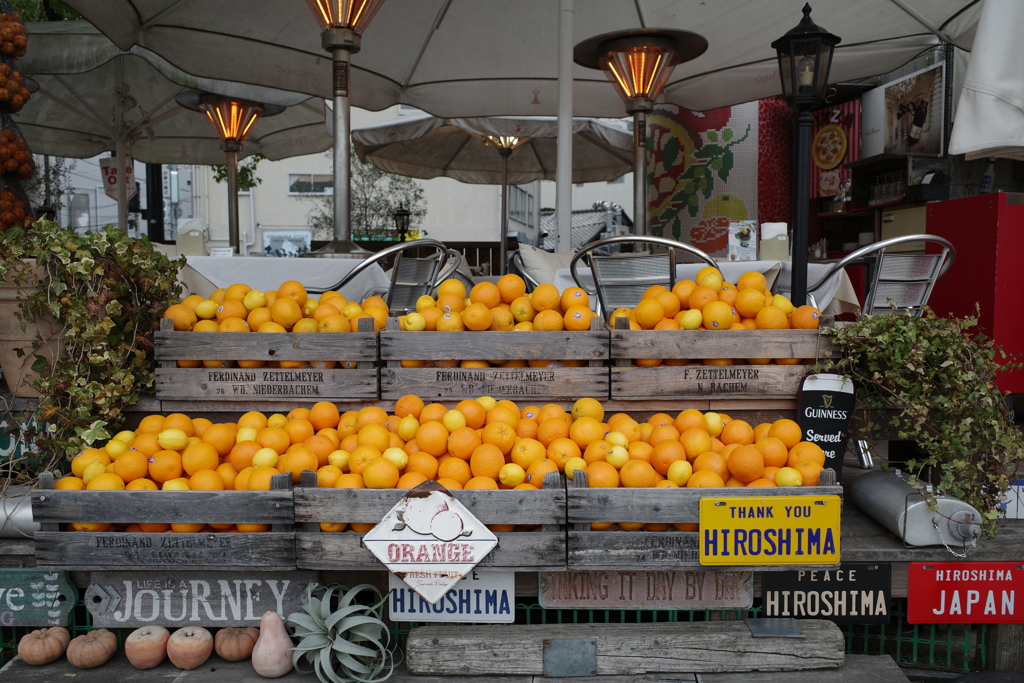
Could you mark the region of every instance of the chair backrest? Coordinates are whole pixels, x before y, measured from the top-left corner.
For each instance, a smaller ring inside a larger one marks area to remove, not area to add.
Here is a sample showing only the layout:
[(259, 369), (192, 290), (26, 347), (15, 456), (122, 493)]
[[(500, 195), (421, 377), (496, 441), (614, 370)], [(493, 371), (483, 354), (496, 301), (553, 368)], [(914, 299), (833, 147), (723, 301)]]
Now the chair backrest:
[(526, 284), (526, 292), (532, 292), (540, 283), (527, 270), (523, 262), (521, 251), (517, 249), (512, 255), (511, 264), (511, 272), (517, 274), (522, 277)]
[[(689, 255), (716, 268), (718, 264), (706, 253), (690, 245), (665, 238), (649, 236), (631, 236), (627, 235), (609, 238), (588, 244), (575, 255), (570, 264), (570, 271), (577, 285), (598, 297), (599, 311), (606, 320), (619, 307), (635, 307), (647, 289), (655, 285), (662, 285), (669, 289), (674, 287), (677, 260), (679, 256)], [(578, 262), (588, 255), (595, 287), (588, 287), (583, 284), (577, 269)], [(610, 253), (611, 248), (620, 247), (625, 244), (648, 247), (649, 251), (630, 253)], [(657, 252), (650, 248), (664, 247), (665, 251)]]
[[(808, 298), (814, 306), (813, 293), (825, 284), (827, 280), (847, 265), (864, 264), (868, 268), (862, 313), (866, 315), (875, 315), (905, 312), (920, 316), (937, 279), (947, 271), (955, 259), (955, 248), (947, 239), (934, 235), (916, 234), (896, 237), (863, 247), (851, 253), (832, 266), (818, 282), (808, 287)], [(939, 246), (939, 253), (910, 254), (890, 251), (893, 247), (913, 242), (921, 242)]]

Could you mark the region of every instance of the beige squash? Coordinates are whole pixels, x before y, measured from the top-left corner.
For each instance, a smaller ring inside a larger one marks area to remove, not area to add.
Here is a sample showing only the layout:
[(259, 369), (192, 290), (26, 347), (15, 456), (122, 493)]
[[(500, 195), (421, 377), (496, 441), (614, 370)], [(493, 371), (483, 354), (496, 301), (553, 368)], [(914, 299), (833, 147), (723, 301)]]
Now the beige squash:
[(293, 645), (282, 618), (277, 612), (267, 611), (261, 619), (260, 634), (252, 653), (252, 661), (253, 667), (257, 674), (266, 678), (278, 678), (293, 670), (292, 656), (289, 651)]
[(134, 630), (125, 640), (124, 647), (126, 656), (135, 668), (142, 670), (156, 667), (165, 660), (167, 653), (167, 644), (170, 634), (165, 627), (154, 625), (150, 625)]
[(68, 661), (77, 668), (86, 669), (96, 668), (106, 663), (115, 653), (117, 649), (117, 639), (113, 632), (106, 629), (97, 629), (77, 637), (70, 641), (66, 653)]
[(199, 667), (209, 658), (213, 650), (213, 637), (207, 629), (196, 626), (188, 626), (176, 630), (170, 636), (167, 642), (167, 654), (172, 663), (179, 668), (189, 670)]
[(63, 655), (70, 641), (70, 635), (67, 629), (63, 627), (53, 627), (32, 631), (21, 638), (18, 645), (18, 655), (24, 663), (35, 666), (49, 664)]

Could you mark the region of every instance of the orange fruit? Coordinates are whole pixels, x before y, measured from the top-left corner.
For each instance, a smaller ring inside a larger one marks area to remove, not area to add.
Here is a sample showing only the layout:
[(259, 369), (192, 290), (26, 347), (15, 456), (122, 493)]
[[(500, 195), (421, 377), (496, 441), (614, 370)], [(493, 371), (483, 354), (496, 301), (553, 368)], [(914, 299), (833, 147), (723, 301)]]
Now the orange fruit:
[(739, 315), (745, 318), (754, 318), (764, 305), (764, 296), (762, 290), (751, 288), (739, 290), (734, 305)]
[(483, 429), (481, 436), (481, 441), (485, 444), (490, 444), (494, 445), (504, 454), (509, 453), (518, 437), (513, 427), (506, 423), (498, 421), (486, 425)]
[(582, 456), (586, 463), (602, 460), (606, 460), (612, 444), (603, 439), (599, 439), (592, 442), (585, 447)]
[(546, 451), (547, 458), (552, 461), (558, 466), (559, 470), (564, 471), (568, 459), (581, 457), (581, 450), (579, 445), (573, 440), (566, 438), (557, 438), (548, 447)]
[(440, 462), (437, 473), (438, 481), (445, 479), (450, 479), (456, 481), (461, 487), (472, 478), (471, 468), (468, 462), (460, 459), (452, 457)]
[(454, 479), (448, 478), (439, 478), (435, 481), (440, 485), (449, 490), (459, 490), (463, 489), (462, 483)]
[(425, 323), (425, 331), (435, 331), (437, 319), (445, 312), (436, 307), (426, 307), (418, 312), (424, 317)]
[(754, 427), (754, 431), (755, 443), (760, 440), (768, 437), (768, 432), (771, 427), (772, 423), (760, 423)]
[(653, 452), (653, 448), (647, 443), (640, 441), (632, 443), (626, 448), (630, 459), (638, 459), (648, 461), (652, 461)]
[(500, 290), (496, 284), (486, 281), (482, 281), (473, 286), (469, 294), (471, 304), (482, 303), (489, 309), (495, 307), (502, 301)]
[[(816, 462), (809, 462), (805, 461), (791, 466), (799, 472), (803, 479), (802, 486), (818, 486), (820, 479), (820, 474), (823, 468), (821, 464)], [(90, 485), (96, 480), (94, 478)], [(106, 475), (97, 475), (101, 477)]]
[(236, 430), (233, 426), (223, 423), (218, 423), (212, 425), (205, 430), (202, 437), (202, 441), (212, 446), (217, 452), (219, 456), (227, 456), (236, 443)]
[[(466, 420), (466, 426), (475, 429), (483, 426), (487, 416), (487, 410), (477, 401), (470, 399), (460, 401), (453, 409), (462, 413)], [(441, 416), (443, 419), (443, 412)]]
[(563, 328), (572, 331), (578, 331), (589, 330), (594, 313), (588, 306), (580, 305), (571, 305), (566, 311), (563, 317)]
[(320, 467), (318, 458), (310, 449), (300, 446), (281, 455), (276, 466), (280, 472), (291, 472), (293, 483), (298, 484), (301, 479), (301, 475), (304, 470), (316, 471)]
[(216, 491), (225, 489), (225, 483), (223, 477), (214, 469), (201, 469), (192, 474), (189, 478), (189, 487), (191, 490)]
[(755, 320), (757, 329), (789, 329), (789, 320), (784, 311), (778, 307), (772, 306), (765, 306), (756, 313)]
[(724, 482), (730, 475), (726, 460), (722, 455), (709, 451), (697, 456), (692, 465), (694, 473), (704, 470), (709, 470), (717, 474)]
[(435, 307), (439, 310), (442, 315), (446, 313), (461, 313), (466, 307), (465, 297), (461, 297), (452, 295), (440, 295), (437, 299)]
[(688, 303), (690, 309), (701, 310), (710, 302), (719, 300), (718, 290), (706, 285), (700, 285), (693, 289), (689, 296)]
[(406, 472), (400, 476), (394, 487), (398, 489), (410, 489), (415, 487), (427, 480), (426, 476), (417, 472)]
[(649, 463), (642, 460), (629, 460), (619, 469), (620, 484), (625, 487), (654, 487), (659, 480), (658, 474), (653, 466)]
[[(57, 490), (84, 490), (86, 485), (82, 479), (73, 475), (67, 475), (55, 481), (54, 488)], [(148, 458), (147, 460), (147, 467), (148, 465)]]
[(357, 488), (367, 488), (361, 475), (352, 473), (346, 473), (342, 475), (335, 481), (334, 488), (344, 489)]
[(694, 409), (685, 409), (678, 414), (674, 421), (675, 428), (681, 433), (691, 428), (699, 428), (704, 429), (707, 423), (703, 414), (700, 410)]
[(569, 428), (569, 438), (573, 441), (581, 448), (585, 448), (595, 441), (602, 439), (605, 433), (605, 426), (600, 422), (592, 417), (584, 416), (574, 421)]
[(654, 426), (646, 440), (650, 445), (655, 447), (663, 441), (669, 440), (678, 442), (681, 434), (672, 423)]
[(398, 418), (402, 418), (411, 415), (418, 420), (421, 412), (424, 406), (423, 400), (417, 396), (409, 394), (403, 396), (396, 401), (394, 410), (395, 414)]
[(371, 446), (357, 446), (350, 451), (348, 466), (351, 473), (362, 475), (363, 470), (368, 463), (377, 458), (382, 456), (382, 452)]
[(685, 451), (687, 459), (693, 462), (698, 455), (707, 451), (711, 451), (712, 443), (710, 434), (704, 428), (691, 428), (682, 433), (679, 440)]
[(142, 418), (139, 424), (134, 431), (138, 434), (154, 431), (158, 432), (162, 430), (165, 419), (164, 415), (152, 414)]
[(525, 296), (520, 296), (509, 305), (514, 321), (518, 324), (526, 322), (532, 323), (537, 313), (532, 303), (531, 299)]
[(191, 418), (181, 413), (172, 413), (167, 415), (161, 428), (161, 431), (169, 429), (180, 429), (189, 437), (195, 435), (195, 427)]
[(736, 310), (730, 304), (720, 300), (708, 302), (702, 310), (704, 327), (709, 330), (720, 330), (729, 329), (733, 323), (739, 319)]
[(302, 442), (302, 446), (314, 453), (318, 461), (318, 468), (328, 464), (328, 457), (333, 451), (337, 450), (339, 444), (323, 433), (319, 432)]
[(779, 439), (775, 437), (766, 437), (755, 442), (755, 446), (761, 453), (766, 467), (781, 467), (786, 465), (788, 458), (788, 453), (785, 444)]
[(149, 479), (157, 483), (161, 483), (182, 476), (183, 470), (181, 456), (175, 451), (165, 450), (161, 450), (149, 457), (148, 466)]
[(494, 422), (502, 422), (514, 428), (519, 419), (519, 413), (518, 409), (514, 409), (507, 406), (498, 404), (486, 413), (485, 425)]
[[(691, 488), (716, 487), (724, 487), (725, 483), (721, 476), (716, 472), (706, 468), (705, 470), (695, 471), (693, 473), (686, 482), (686, 487)], [(687, 531), (692, 529), (683, 529)]]
[(410, 455), (404, 471), (406, 474), (411, 473), (416, 473), (421, 474), (427, 479), (434, 479), (437, 475), (439, 467), (438, 459), (431, 455), (422, 451), (418, 451)]
[(139, 478), (125, 484), (125, 490), (159, 490), (159, 487), (151, 480), (147, 478)]
[(448, 431), (440, 421), (428, 421), (421, 424), (416, 433), (415, 439), (418, 445), (419, 449), (436, 457), (443, 455), (448, 452), (448, 439), (450, 435)]
[(790, 467), (795, 467), (795, 463), (814, 462), (824, 467), (826, 460), (823, 450), (815, 443), (806, 441), (801, 441), (794, 445), (789, 451), (786, 464)]
[(559, 313), (557, 309), (549, 309), (538, 312), (533, 320), (534, 331), (560, 331), (564, 329), (564, 320), (562, 314)]
[(590, 302), (588, 292), (577, 286), (570, 286), (561, 292), (560, 301), (560, 306), (563, 311), (568, 311), (571, 306), (579, 305), (589, 310)]
[(126, 484), (138, 479), (146, 477), (148, 473), (149, 459), (145, 454), (135, 450), (130, 450), (121, 454), (113, 464), (113, 473), (122, 479)]
[(469, 460), (473, 453), (482, 443), (480, 436), (475, 429), (466, 426), (457, 428), (449, 434), (447, 444), (447, 452), (454, 456), (463, 460)]
[(677, 441), (667, 440), (661, 442), (652, 448), (649, 455), (650, 463), (659, 474), (667, 475), (668, 470), (672, 463), (681, 460), (687, 459), (687, 454), (682, 444)]
[(680, 311), (681, 305), (678, 297), (668, 290), (664, 290), (656, 293), (654, 297), (663, 307), (665, 311), (665, 317), (670, 318), (674, 317)]
[(588, 465), (586, 471), (588, 487), (593, 488), (614, 488), (619, 486), (620, 482), (620, 478), (619, 471), (614, 468), (611, 464), (601, 461), (597, 461)]
[(364, 482), (367, 488), (372, 489), (384, 489), (395, 488), (400, 476), (399, 468), (392, 462), (386, 458), (380, 457), (368, 463), (363, 470), (362, 474)]
[(742, 445), (731, 452), (726, 462), (730, 475), (744, 484), (762, 477), (764, 468), (764, 460), (760, 451), (753, 446)]
[(436, 331), (462, 331), (466, 329), (461, 313), (453, 311), (442, 314), (436, 321)]
[(306, 289), (300, 282), (294, 280), (290, 280), (282, 283), (276, 291), (278, 299), (283, 298), (291, 298), (298, 306), (302, 306), (306, 303), (308, 296)]
[(655, 325), (665, 317), (666, 312), (662, 304), (655, 298), (648, 298), (640, 301), (634, 309), (634, 320), (644, 329), (653, 329)]
[(233, 465), (228, 462), (222, 462), (214, 470), (222, 479), (225, 490), (233, 490), (235, 481), (239, 472)]
[(471, 472), (474, 477), (489, 477), (496, 480), (501, 468), (505, 463), (505, 459), (503, 454), (497, 446), (487, 443), (483, 443), (473, 451), (469, 461)]
[(487, 330), (491, 325), (493, 318), (491, 311), (485, 304), (480, 302), (469, 305), (462, 313), (462, 321), (466, 328), (473, 331), (480, 331)]
[(499, 278), (496, 284), (502, 302), (510, 304), (516, 299), (525, 295), (526, 291), (526, 283), (522, 277), (513, 273), (509, 273)]
[(182, 303), (170, 305), (165, 311), (162, 317), (172, 319), (175, 331), (191, 331), (198, 320), (198, 319), (193, 309)]
[(376, 424), (368, 424), (360, 429), (357, 435), (357, 446), (371, 446), (382, 452), (390, 446), (390, 432), (383, 426)]
[(753, 428), (746, 422), (742, 420), (732, 420), (724, 425), (723, 429), (718, 438), (726, 445), (734, 443), (738, 443), (742, 445), (749, 445), (754, 443), (754, 439)]
[(357, 431), (367, 424), (377, 424), (382, 426), (386, 424), (389, 418), (388, 413), (382, 408), (378, 406), (367, 406), (357, 411), (356, 430)]
[(560, 305), (561, 296), (557, 289), (553, 284), (547, 283), (542, 283), (535, 288), (531, 294), (530, 298), (533, 308), (538, 312), (548, 310), (557, 309)]
[(277, 323), (288, 330), (303, 317), (301, 307), (296, 301), (290, 297), (279, 297), (270, 307), (272, 321)]
[(468, 490), (471, 489), (499, 489), (498, 485), (495, 479), (489, 477), (479, 476), (473, 477), (465, 483), (464, 488)]
[(539, 426), (535, 419), (520, 419), (515, 426), (516, 434), (521, 438), (536, 438), (538, 432)]
[(790, 316), (790, 327), (793, 329), (819, 329), (821, 313), (817, 308), (809, 305), (803, 305), (796, 308)]
[(538, 440), (531, 438), (520, 438), (514, 445), (509, 453), (512, 462), (527, 470), (533, 463), (545, 458), (547, 451), (545, 446)]
[(258, 467), (253, 470), (247, 481), (247, 486), (248, 490), (270, 490), (272, 477), (281, 472), (277, 469), (272, 467)]
[(769, 429), (767, 436), (779, 438), (789, 450), (802, 440), (802, 431), (797, 423), (791, 419), (784, 418), (774, 421)]
[(327, 428), (336, 428), (340, 419), (340, 412), (334, 403), (327, 401), (319, 401), (314, 404), (310, 411), (309, 420), (316, 431)]
[(762, 292), (767, 288), (767, 281), (765, 275), (757, 271), (748, 271), (740, 276), (736, 283), (737, 288), (741, 290), (749, 288), (752, 288)]
[(546, 447), (556, 438), (561, 438), (568, 437), (570, 432), (570, 427), (563, 411), (562, 417), (554, 417), (542, 420), (538, 423), (537, 440)]
[(689, 299), (692, 292), (697, 286), (696, 282), (689, 280), (681, 280), (675, 284), (671, 291), (678, 299), (681, 311), (690, 308)]
[(284, 453), (291, 444), (291, 438), (288, 432), (282, 427), (267, 427), (257, 433), (256, 443), (261, 447), (273, 448), (279, 455)]
[(315, 434), (315, 429), (310, 421), (304, 418), (294, 418), (287, 421), (283, 427), (284, 431), (288, 434), (289, 438), (291, 444), (301, 443)]
[(188, 445), (181, 454), (181, 461), (184, 472), (190, 477), (199, 470), (207, 469), (212, 470), (216, 468), (220, 462), (219, 454), (213, 445), (204, 442)]

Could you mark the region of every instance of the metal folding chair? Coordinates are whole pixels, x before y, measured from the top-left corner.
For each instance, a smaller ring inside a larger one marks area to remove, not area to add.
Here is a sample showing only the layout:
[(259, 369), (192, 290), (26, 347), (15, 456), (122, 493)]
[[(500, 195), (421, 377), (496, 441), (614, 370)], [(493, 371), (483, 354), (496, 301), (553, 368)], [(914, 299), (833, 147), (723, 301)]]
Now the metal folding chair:
[(527, 292), (532, 292), (540, 283), (528, 273), (522, 260), (521, 252), (517, 249), (513, 254), (511, 261), (511, 272), (517, 274), (523, 278), (527, 287)]
[[(365, 259), (336, 284), (323, 290), (338, 290), (372, 265), (380, 263), (394, 255), (394, 262), (390, 271), (391, 282), (388, 291), (379, 293), (385, 296), (391, 314), (401, 314), (415, 309), (417, 300), (420, 296), (431, 294), (437, 284), (452, 274), (461, 263), (461, 256), (455, 249), (450, 249), (442, 242), (428, 238), (401, 243), (386, 248)], [(429, 255), (420, 256), (424, 251)], [(406, 255), (413, 252), (416, 256)]]
[[(828, 280), (848, 265), (861, 263), (867, 267), (865, 299), (861, 312), (865, 315), (882, 315), (898, 313), (920, 316), (937, 279), (946, 273), (955, 260), (955, 248), (947, 239), (938, 236), (923, 234), (913, 234), (893, 238), (863, 247), (852, 252), (837, 262), (813, 285), (808, 286), (808, 303), (817, 307), (814, 295)], [(939, 253), (894, 253), (890, 251), (892, 247), (913, 242), (937, 244), (940, 248)], [(868, 469), (874, 466), (868, 443), (858, 439), (854, 444), (862, 469)]]
[[(889, 314), (903, 312), (919, 316), (928, 300), (936, 280), (946, 272), (955, 260), (955, 248), (947, 239), (938, 236), (925, 234), (913, 234), (893, 238), (869, 245), (852, 252), (837, 262), (815, 283), (807, 287), (808, 303), (817, 306), (813, 295), (832, 277), (850, 264), (865, 264), (868, 269), (867, 283), (862, 311), (865, 315)], [(939, 253), (895, 253), (891, 251), (892, 247), (914, 242), (937, 244), (940, 248)]]
[[(714, 259), (701, 250), (688, 244), (661, 237), (624, 235), (609, 238), (588, 244), (575, 255), (570, 263), (570, 271), (576, 284), (592, 295), (597, 294), (600, 312), (607, 321), (611, 313), (619, 307), (634, 307), (648, 288), (654, 285), (662, 285), (671, 290), (675, 284), (675, 273), (678, 254), (691, 256), (713, 267), (718, 267)], [(611, 253), (610, 249), (626, 244), (665, 247), (665, 251), (649, 251), (633, 253)], [(588, 287), (582, 282), (578, 272), (578, 263), (588, 255), (594, 282), (594, 287)]]

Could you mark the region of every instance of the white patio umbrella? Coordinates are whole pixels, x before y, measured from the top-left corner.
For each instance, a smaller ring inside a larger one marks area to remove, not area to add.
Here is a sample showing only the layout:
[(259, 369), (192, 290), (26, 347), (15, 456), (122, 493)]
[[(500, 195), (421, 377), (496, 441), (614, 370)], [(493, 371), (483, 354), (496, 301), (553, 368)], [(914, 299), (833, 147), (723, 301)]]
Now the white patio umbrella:
[(332, 142), (326, 131), (324, 102), (320, 98), (258, 86), (192, 77), (142, 47), (121, 51), (94, 27), (83, 21), (29, 23), (28, 52), (16, 65), (38, 88), (14, 119), (33, 153), (85, 159), (112, 150), (118, 158), (133, 158), (147, 163), (224, 164), (226, 157), (218, 135), (205, 116), (181, 106), (177, 100), (203, 91), (225, 97), (261, 102), (279, 110), (280, 114), (259, 119), (239, 156), (259, 153), (273, 160), (325, 151)]
[(954, 154), (965, 154), (968, 160), (986, 157), (998, 157), (1024, 159), (1024, 74), (1020, 68), (1024, 60), (1024, 42), (1019, 38), (1024, 25), (1024, 4), (1016, 0), (986, 0), (978, 27), (975, 43), (968, 64), (953, 124), (949, 153)]
[[(501, 206), (500, 274), (504, 274), (507, 263), (508, 214), (507, 197), (509, 185), (541, 180), (554, 180), (556, 173), (558, 122), (555, 117), (501, 117), (445, 118), (423, 116), (387, 122), (352, 131), (353, 146), (360, 159), (390, 173), (425, 179), (447, 177), (472, 184), (498, 184), (502, 185)], [(573, 120), (572, 183), (612, 180), (633, 171), (632, 135), (622, 122), (583, 118)]]

